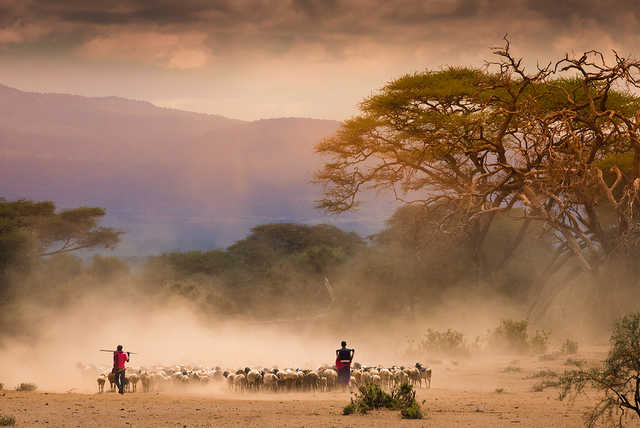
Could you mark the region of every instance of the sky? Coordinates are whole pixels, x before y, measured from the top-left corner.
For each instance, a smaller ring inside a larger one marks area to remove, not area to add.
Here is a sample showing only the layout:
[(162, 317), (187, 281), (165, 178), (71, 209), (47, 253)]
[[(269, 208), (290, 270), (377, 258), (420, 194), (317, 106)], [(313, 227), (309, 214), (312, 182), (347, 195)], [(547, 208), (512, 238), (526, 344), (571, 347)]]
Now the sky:
[(404, 74), (452, 65), (482, 66), (491, 56), (491, 47), (501, 45), (504, 34), (509, 34), (514, 55), (523, 57), (530, 68), (566, 54), (580, 56), (584, 50), (618, 51), (621, 55), (640, 56), (640, 11), (635, 0), (278, 0), (112, 0), (105, 2), (78, 0), (0, 0), (0, 83), (28, 91), (69, 93), (88, 96), (117, 96), (150, 101), (158, 105), (248, 120), (279, 117), (308, 117), (343, 120), (357, 113), (358, 103), (387, 82)]

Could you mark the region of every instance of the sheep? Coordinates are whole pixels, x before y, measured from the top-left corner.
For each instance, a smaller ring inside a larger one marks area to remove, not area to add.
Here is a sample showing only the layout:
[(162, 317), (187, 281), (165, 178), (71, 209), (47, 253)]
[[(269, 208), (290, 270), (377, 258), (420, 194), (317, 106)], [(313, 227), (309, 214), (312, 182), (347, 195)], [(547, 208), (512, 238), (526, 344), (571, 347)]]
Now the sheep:
[(233, 381), (234, 389), (235, 387), (236, 392), (244, 392), (246, 388), (247, 384), (246, 374), (238, 374), (234, 376)]
[(265, 388), (272, 391), (273, 392), (277, 392), (278, 386), (278, 376), (272, 373), (265, 373), (263, 377), (263, 383)]
[(110, 390), (113, 392), (115, 392), (116, 388), (115, 381), (115, 374), (112, 370), (112, 372), (108, 373), (107, 378), (110, 384)]
[(229, 387), (229, 390), (233, 391), (234, 387), (234, 379), (236, 375), (233, 373), (229, 373), (226, 378), (228, 387)]
[(137, 390), (137, 384), (139, 381), (139, 377), (134, 373), (128, 377), (129, 385), (130, 383), (130, 388), (131, 392), (136, 392)]
[(142, 384), (143, 390), (143, 392), (150, 392), (151, 388), (151, 376), (145, 372), (142, 372), (140, 376), (140, 380)]
[(362, 371), (358, 369), (354, 369), (351, 373), (352, 378), (355, 379), (358, 384), (360, 384), (362, 379)]
[(383, 385), (382, 384), (381, 378), (378, 374), (371, 376), (371, 382), (376, 385), (379, 386)]
[(404, 371), (407, 375), (411, 384), (414, 386), (418, 383), (420, 383), (421, 377), (420, 371), (416, 368), (406, 368)]
[(315, 392), (318, 388), (319, 376), (316, 372), (312, 371), (308, 371), (310, 372), (304, 374), (303, 381), (303, 389), (308, 391), (312, 390)]
[(103, 374), (101, 376), (97, 378), (98, 390), (99, 393), (103, 393), (106, 380)]
[(419, 384), (421, 388), (422, 386), (422, 380), (426, 381), (425, 382), (425, 387), (430, 388), (431, 384), (431, 378), (432, 372), (431, 368), (427, 368), (423, 367), (421, 363), (416, 363), (415, 367), (419, 371), (420, 375), (420, 379)]
[(337, 371), (333, 369), (327, 369), (323, 372), (327, 379), (327, 390), (331, 390), (335, 388), (337, 384), (337, 380), (338, 376)]
[(325, 392), (328, 391), (328, 378), (325, 376), (321, 376), (319, 380), (319, 388), (321, 392)]
[(391, 386), (391, 379), (392, 375), (390, 370), (384, 368), (379, 370), (379, 375), (381, 379), (381, 384), (383, 387), (390, 388)]
[(246, 375), (247, 389), (251, 390), (252, 389), (256, 391), (256, 393), (259, 389), (260, 385), (262, 381), (262, 373), (255, 369), (251, 369)]

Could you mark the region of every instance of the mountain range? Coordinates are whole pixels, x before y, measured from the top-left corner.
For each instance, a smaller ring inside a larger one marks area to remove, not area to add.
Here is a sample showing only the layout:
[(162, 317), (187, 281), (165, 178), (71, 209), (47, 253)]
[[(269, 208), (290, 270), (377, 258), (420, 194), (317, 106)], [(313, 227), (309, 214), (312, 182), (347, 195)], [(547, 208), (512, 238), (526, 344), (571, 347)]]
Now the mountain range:
[(321, 167), (323, 159), (313, 151), (313, 146), (336, 131), (340, 124), (336, 121), (301, 118), (285, 118), (245, 121), (214, 115), (189, 112), (159, 107), (147, 102), (114, 97), (91, 98), (73, 95), (26, 92), (0, 85), (0, 196), (9, 199), (53, 200), (59, 207), (98, 206), (108, 210), (103, 224), (117, 227), (127, 232), (118, 252), (126, 256), (143, 255), (179, 249), (208, 249), (225, 247), (245, 236), (253, 225), (274, 222), (331, 223), (364, 235), (378, 231), (395, 206), (390, 199), (378, 198), (357, 212), (339, 216), (329, 216), (314, 208), (314, 201), (323, 195), (320, 186), (312, 183), (313, 173)]

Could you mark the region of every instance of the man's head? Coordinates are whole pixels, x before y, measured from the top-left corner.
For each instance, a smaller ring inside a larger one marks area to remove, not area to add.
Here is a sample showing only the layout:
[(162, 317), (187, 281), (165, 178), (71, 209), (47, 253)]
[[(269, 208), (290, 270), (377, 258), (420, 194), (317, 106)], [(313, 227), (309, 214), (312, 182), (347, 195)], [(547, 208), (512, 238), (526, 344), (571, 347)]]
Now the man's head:
[(122, 345), (118, 345), (117, 347), (117, 351), (120, 352), (122, 351), (123, 347)]
[(341, 345), (343, 348), (347, 346), (347, 342), (346, 341), (342, 341), (341, 344)]

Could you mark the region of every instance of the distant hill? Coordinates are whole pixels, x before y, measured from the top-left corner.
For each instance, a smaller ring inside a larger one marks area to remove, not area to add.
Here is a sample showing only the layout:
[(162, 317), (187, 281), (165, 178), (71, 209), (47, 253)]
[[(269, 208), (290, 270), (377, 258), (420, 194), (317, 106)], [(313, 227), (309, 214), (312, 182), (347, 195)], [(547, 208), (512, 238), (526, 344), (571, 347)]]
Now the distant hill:
[(313, 208), (313, 201), (320, 197), (322, 190), (310, 183), (313, 172), (320, 167), (322, 159), (313, 153), (312, 146), (338, 128), (340, 122), (298, 118), (271, 119), (248, 122), (217, 116), (157, 107), (147, 102), (113, 97), (91, 98), (71, 95), (30, 93), (0, 85), (0, 196), (10, 199), (54, 200), (61, 207), (92, 205), (104, 207), (109, 212), (105, 223), (123, 228), (128, 234), (120, 250), (121, 254), (132, 255), (179, 249), (224, 247), (246, 235), (252, 225), (274, 221), (329, 222), (366, 234), (376, 231), (392, 209), (389, 203), (372, 205), (364, 212), (337, 217), (327, 217)]

